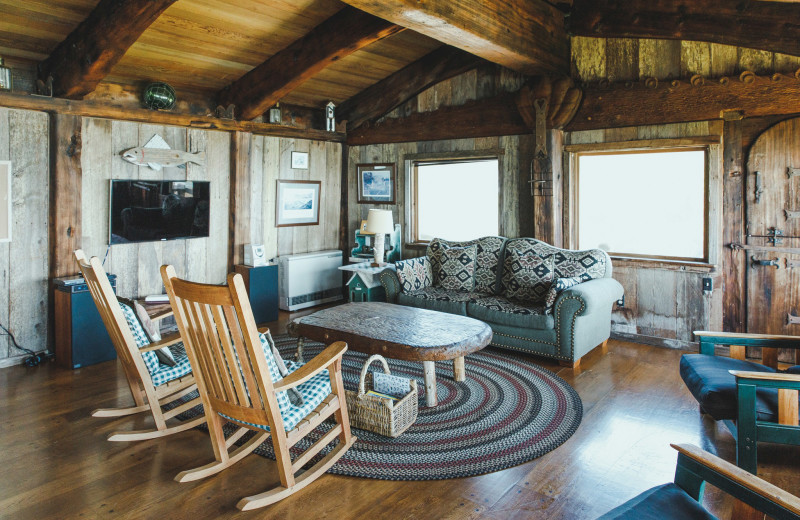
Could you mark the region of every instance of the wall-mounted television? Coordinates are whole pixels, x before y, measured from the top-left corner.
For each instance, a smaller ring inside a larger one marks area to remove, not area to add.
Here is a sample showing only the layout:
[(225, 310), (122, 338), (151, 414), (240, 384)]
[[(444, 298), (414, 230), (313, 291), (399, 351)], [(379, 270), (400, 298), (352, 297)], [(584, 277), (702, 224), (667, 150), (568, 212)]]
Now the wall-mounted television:
[(209, 236), (210, 198), (210, 183), (206, 181), (159, 181), (137, 180), (112, 180), (110, 191), (109, 244), (169, 240)]

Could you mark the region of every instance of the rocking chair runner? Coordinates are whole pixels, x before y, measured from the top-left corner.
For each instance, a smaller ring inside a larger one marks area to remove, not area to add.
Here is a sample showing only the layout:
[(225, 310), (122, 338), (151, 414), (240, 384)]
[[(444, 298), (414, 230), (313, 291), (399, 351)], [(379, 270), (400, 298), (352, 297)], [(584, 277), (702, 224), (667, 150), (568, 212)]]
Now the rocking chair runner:
[[(182, 472), (175, 478), (180, 482), (195, 480), (217, 473), (245, 457), (271, 435), (281, 484), (263, 493), (241, 499), (236, 506), (241, 510), (250, 510), (276, 502), (307, 486), (331, 467), (357, 439), (351, 435), (341, 371), (341, 359), (348, 346), (343, 342), (335, 342), (306, 364), (287, 363), (288, 374), (282, 379), (270, 346), (269, 330), (259, 335), (241, 274), (229, 274), (227, 285), (206, 285), (177, 279), (173, 266), (162, 266), (161, 273), (181, 333), (186, 340), (187, 352), (195, 369), (198, 389), (206, 411), (215, 461), (195, 469)], [(337, 424), (292, 462), (289, 450), (324, 421), (334, 417)], [(338, 437), (338, 445), (308, 470), (296, 477), (299, 470)], [(290, 402), (286, 390), (298, 388), (304, 403), (297, 405)], [(240, 427), (226, 440), (222, 426), (227, 420)], [(257, 433), (241, 447), (229, 451), (250, 429)]]
[[(123, 308), (116, 296), (99, 259), (93, 256), (89, 262), (82, 250), (75, 250), (74, 255), (114, 346), (127, 378), (135, 405), (127, 408), (98, 409), (91, 414), (96, 417), (120, 417), (150, 411), (156, 424), (154, 429), (111, 433), (107, 439), (111, 441), (131, 441), (157, 438), (193, 428), (205, 422), (204, 415), (168, 427), (167, 421), (199, 404), (199, 397), (177, 406), (168, 411), (163, 411), (162, 406), (174, 402), (195, 390), (195, 383), (188, 360), (182, 349), (180, 334), (170, 335), (157, 342), (150, 342), (132, 310)], [(168, 346), (175, 354), (176, 366), (170, 367), (160, 364), (154, 351)], [(163, 314), (156, 319), (160, 319), (170, 314)]]

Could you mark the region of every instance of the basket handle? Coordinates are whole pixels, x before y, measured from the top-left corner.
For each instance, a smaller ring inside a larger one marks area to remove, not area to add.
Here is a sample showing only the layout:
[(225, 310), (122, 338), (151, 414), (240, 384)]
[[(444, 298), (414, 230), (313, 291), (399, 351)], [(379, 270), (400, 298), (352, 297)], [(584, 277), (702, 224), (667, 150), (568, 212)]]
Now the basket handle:
[(367, 374), (369, 366), (375, 361), (379, 361), (382, 363), (385, 374), (390, 374), (390, 370), (387, 363), (386, 359), (382, 356), (378, 354), (373, 354), (367, 361), (363, 366), (360, 376), (358, 397), (360, 398), (364, 396), (366, 392), (365, 387), (365, 378)]

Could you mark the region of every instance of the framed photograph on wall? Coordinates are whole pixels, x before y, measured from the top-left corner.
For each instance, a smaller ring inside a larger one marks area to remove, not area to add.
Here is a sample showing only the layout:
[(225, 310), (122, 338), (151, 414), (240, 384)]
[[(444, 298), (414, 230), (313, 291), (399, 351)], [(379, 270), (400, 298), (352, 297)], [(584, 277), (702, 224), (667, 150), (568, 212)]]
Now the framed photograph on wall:
[(308, 225), (319, 225), (319, 209), (321, 181), (293, 180), (277, 180), (276, 227)]
[(309, 169), (309, 153), (305, 152), (296, 152), (292, 151), (291, 154), (291, 169)]
[(12, 196), (11, 192), (12, 178), (12, 165), (11, 161), (0, 161), (0, 242), (11, 242), (12, 216)]
[(372, 164), (357, 164), (358, 195), (357, 202), (363, 204), (395, 204), (396, 180), (394, 163), (374, 163)]

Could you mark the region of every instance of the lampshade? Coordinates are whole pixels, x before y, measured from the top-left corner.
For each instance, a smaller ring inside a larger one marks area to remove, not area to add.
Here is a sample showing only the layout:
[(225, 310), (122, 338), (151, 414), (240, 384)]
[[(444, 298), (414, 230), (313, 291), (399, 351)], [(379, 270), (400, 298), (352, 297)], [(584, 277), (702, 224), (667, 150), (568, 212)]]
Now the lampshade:
[(365, 231), (369, 233), (380, 234), (390, 233), (394, 231), (394, 227), (392, 217), (392, 212), (388, 210), (370, 209), (368, 215)]

